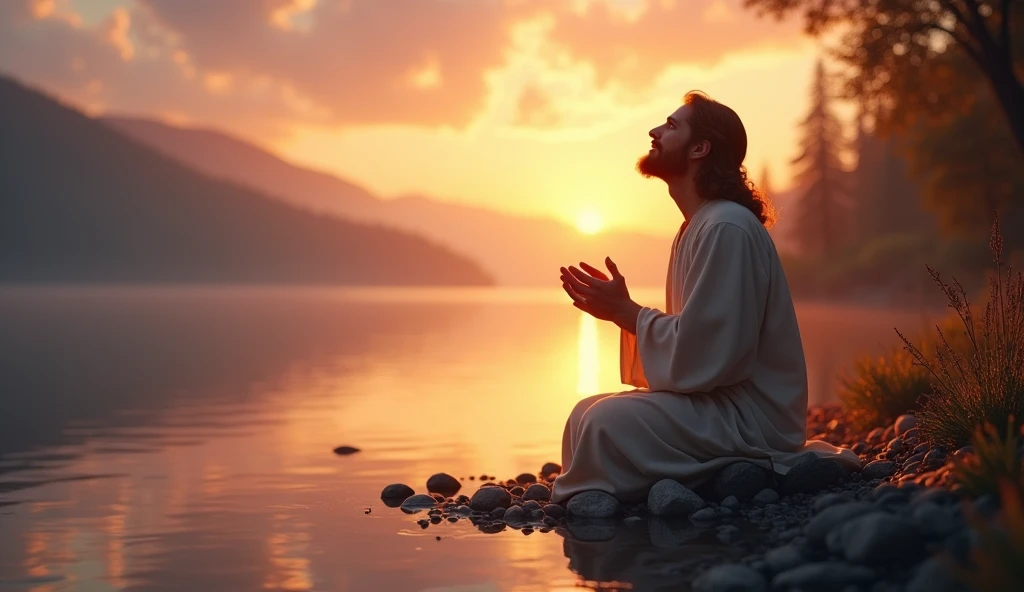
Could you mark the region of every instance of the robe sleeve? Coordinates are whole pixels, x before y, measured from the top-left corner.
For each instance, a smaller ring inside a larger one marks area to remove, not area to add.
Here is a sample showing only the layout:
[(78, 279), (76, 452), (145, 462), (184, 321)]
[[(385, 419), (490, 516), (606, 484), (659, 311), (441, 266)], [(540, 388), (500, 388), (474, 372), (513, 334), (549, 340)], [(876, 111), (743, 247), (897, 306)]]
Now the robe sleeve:
[[(620, 345), (620, 369), (624, 383), (653, 390), (685, 393), (709, 392), (718, 387), (735, 384), (751, 377), (756, 363), (759, 334), (767, 299), (769, 279), (756, 242), (747, 231), (730, 223), (724, 222), (707, 227), (698, 241), (682, 286), (682, 307), (679, 314), (666, 314), (656, 309), (644, 308), (638, 315), (636, 336), (622, 334)], [(627, 357), (631, 347), (636, 350)]]

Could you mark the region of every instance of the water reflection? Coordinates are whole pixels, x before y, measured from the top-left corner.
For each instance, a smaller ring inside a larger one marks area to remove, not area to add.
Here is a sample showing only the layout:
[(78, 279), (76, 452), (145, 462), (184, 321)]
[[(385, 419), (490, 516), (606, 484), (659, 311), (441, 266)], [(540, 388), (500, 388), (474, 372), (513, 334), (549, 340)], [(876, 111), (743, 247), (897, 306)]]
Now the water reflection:
[[(463, 493), (476, 490), (468, 475), (512, 476), (557, 459), (565, 417), (581, 395), (618, 390), (618, 329), (580, 314), (558, 290), (540, 293), (218, 289), (124, 290), (7, 290), (0, 290), (0, 385), (4, 410), (0, 418), (0, 584), (40, 591), (122, 589), (169, 590), (405, 590), (450, 589), (543, 590), (574, 587), (580, 579), (661, 585), (645, 573), (672, 575), (696, 549), (685, 535), (648, 524), (642, 531), (613, 531), (596, 540), (510, 530), (487, 536), (466, 524), (441, 524), (421, 531), (414, 518), (385, 507), (377, 498), (384, 484), (403, 481), (421, 490), (428, 476), (442, 470), (466, 479)], [(812, 385), (857, 348), (875, 348), (894, 339), (895, 312), (800, 308)], [(342, 458), (330, 452), (341, 443), (360, 447), (362, 453)], [(823, 385), (811, 396), (828, 397)]]
[(599, 392), (600, 352), (597, 319), (581, 311), (579, 318), (578, 357), (578, 370), (577, 393), (583, 395), (588, 396)]

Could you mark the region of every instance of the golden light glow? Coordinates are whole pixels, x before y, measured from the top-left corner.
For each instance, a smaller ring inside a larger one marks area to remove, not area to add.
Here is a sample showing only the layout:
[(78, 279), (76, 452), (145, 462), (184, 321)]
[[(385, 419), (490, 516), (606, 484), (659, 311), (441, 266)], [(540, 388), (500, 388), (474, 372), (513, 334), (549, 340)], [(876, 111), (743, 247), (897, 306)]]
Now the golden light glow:
[(597, 320), (591, 315), (581, 312), (577, 346), (578, 366), (577, 392), (582, 395), (590, 395), (597, 394), (599, 389), (599, 374), (600, 368)]
[(590, 235), (599, 233), (604, 227), (604, 223), (603, 219), (599, 213), (593, 210), (586, 210), (579, 215), (576, 224), (577, 228), (581, 233)]

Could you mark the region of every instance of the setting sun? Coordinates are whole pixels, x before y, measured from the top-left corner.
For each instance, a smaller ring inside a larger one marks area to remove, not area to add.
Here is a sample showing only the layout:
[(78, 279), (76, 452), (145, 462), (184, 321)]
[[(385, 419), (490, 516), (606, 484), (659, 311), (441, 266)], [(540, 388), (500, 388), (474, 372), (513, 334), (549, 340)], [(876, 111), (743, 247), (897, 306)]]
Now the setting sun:
[(599, 233), (604, 227), (603, 219), (600, 214), (593, 210), (586, 210), (579, 215), (576, 224), (577, 229), (582, 233), (590, 235)]

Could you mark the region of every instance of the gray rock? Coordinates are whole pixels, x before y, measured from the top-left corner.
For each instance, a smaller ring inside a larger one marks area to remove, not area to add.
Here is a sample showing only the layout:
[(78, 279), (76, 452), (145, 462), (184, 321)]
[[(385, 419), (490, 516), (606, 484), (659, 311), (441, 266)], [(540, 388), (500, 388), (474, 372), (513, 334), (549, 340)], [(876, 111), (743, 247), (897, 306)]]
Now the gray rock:
[(769, 485), (769, 475), (767, 470), (757, 465), (747, 462), (737, 462), (727, 466), (716, 475), (712, 488), (712, 493), (715, 499), (720, 500), (733, 495), (742, 501), (750, 500), (756, 493)]
[(525, 511), (530, 512), (541, 509), (542, 507), (538, 501), (534, 500), (529, 500), (521, 504), (521, 506)]
[(490, 512), (491, 518), (503, 518), (505, 512), (507, 508), (499, 506)]
[(780, 497), (778, 493), (772, 489), (767, 488), (763, 489), (753, 496), (752, 503), (758, 506), (764, 506), (768, 504), (772, 504), (778, 501)]
[(772, 573), (781, 573), (796, 567), (804, 563), (806, 559), (802, 551), (794, 545), (790, 544), (772, 550), (765, 554), (764, 559), (766, 565)]
[(392, 500), (401, 502), (415, 494), (415, 491), (407, 485), (399, 483), (386, 486), (381, 493), (381, 500)]
[(505, 489), (497, 487), (480, 488), (471, 498), (469, 505), (473, 510), (481, 512), (490, 512), (498, 508), (508, 508), (512, 500), (511, 496)]
[(706, 507), (697, 511), (690, 515), (690, 519), (694, 521), (705, 522), (710, 522), (715, 520), (719, 517), (714, 508)]
[(851, 500), (849, 494), (841, 493), (829, 493), (818, 496), (813, 501), (812, 508), (815, 513), (818, 513), (827, 508), (832, 506), (850, 502)]
[(620, 506), (618, 500), (606, 492), (593, 490), (579, 493), (572, 497), (567, 504), (567, 511), (569, 515), (585, 518), (609, 518), (616, 515), (620, 510)]
[(840, 561), (827, 561), (802, 565), (786, 571), (776, 576), (772, 581), (773, 589), (778, 590), (787, 590), (796, 589), (806, 592), (831, 592), (853, 584), (860, 584), (870, 582), (875, 576), (874, 571), (866, 567), (850, 565)]
[(939, 487), (932, 487), (921, 490), (912, 495), (911, 502), (912, 505), (917, 505), (929, 503), (942, 506), (956, 503), (956, 499), (947, 489)]
[(705, 507), (705, 502), (695, 493), (676, 481), (669, 479), (663, 479), (655, 484), (650, 490), (647, 503), (648, 510), (653, 516), (670, 517), (688, 517), (698, 510)]
[(455, 494), (461, 487), (461, 483), (454, 477), (445, 473), (439, 473), (430, 477), (427, 482), (427, 490), (432, 493), (438, 493), (447, 497)]
[(504, 511), (503, 520), (504, 522), (511, 525), (516, 524), (522, 524), (526, 522), (527, 518), (526, 512), (519, 506), (511, 506)]
[(693, 592), (767, 592), (767, 583), (762, 575), (748, 566), (741, 564), (726, 564), (713, 567), (695, 580), (692, 585)]
[(721, 501), (721, 506), (733, 510), (738, 510), (740, 506), (740, 502), (736, 496), (729, 496)]
[(830, 507), (817, 514), (808, 524), (804, 531), (809, 544), (820, 547), (824, 545), (829, 532), (853, 518), (862, 514), (869, 512), (872, 508), (870, 504), (863, 502), (851, 502)]
[(914, 522), (902, 516), (876, 511), (852, 519), (837, 530), (830, 533), (827, 538), (829, 550), (834, 553), (840, 553), (850, 562), (861, 564), (877, 565), (887, 563), (899, 563), (919, 557), (924, 551), (924, 538)]
[(537, 477), (528, 473), (524, 473), (517, 476), (515, 480), (519, 485), (525, 485), (537, 482)]
[(890, 461), (877, 460), (867, 464), (863, 469), (861, 474), (863, 479), (868, 480), (881, 479), (892, 476), (896, 470), (896, 466), (894, 462)]
[(917, 426), (915, 415), (905, 414), (898, 417), (893, 424), (893, 428), (896, 435), (899, 436), (907, 432), (911, 429)]
[(733, 510), (725, 506), (721, 506), (714, 509), (717, 517), (730, 517), (734, 514)]
[(797, 465), (792, 467), (782, 480), (780, 490), (785, 496), (797, 493), (813, 493), (832, 485), (841, 479), (846, 477), (846, 470), (835, 461), (830, 459), (822, 459), (811, 453), (807, 453), (801, 456), (814, 455), (802, 460)]
[(914, 575), (906, 585), (905, 592), (958, 592), (967, 588), (956, 581), (941, 561), (933, 557), (926, 560), (919, 565)]
[(541, 470), (541, 475), (547, 476), (553, 473), (560, 474), (562, 470), (562, 468), (558, 463), (549, 462), (544, 464)]
[(963, 526), (962, 521), (955, 515), (952, 506), (941, 506), (931, 503), (922, 503), (914, 506), (911, 515), (922, 534), (929, 538), (936, 539), (942, 539), (955, 532)]
[(531, 500), (546, 501), (550, 499), (551, 492), (544, 484), (536, 483), (529, 486), (525, 491), (522, 496), (524, 500)]
[(427, 494), (418, 494), (407, 498), (401, 505), (401, 509), (408, 513), (412, 513), (432, 508), (437, 505), (437, 501), (431, 496)]
[(564, 517), (566, 513), (565, 508), (557, 504), (547, 504), (542, 507), (542, 509), (546, 515), (551, 517), (557, 519)]

